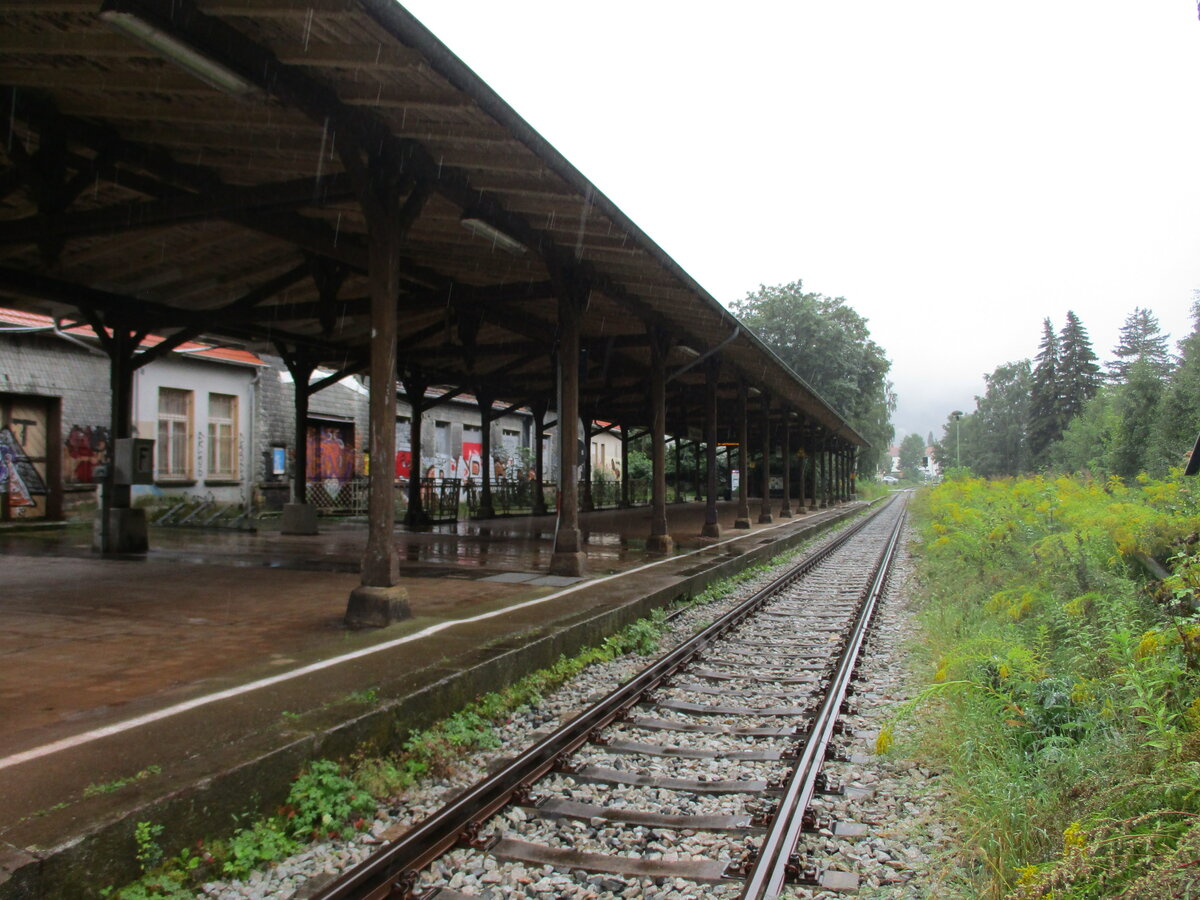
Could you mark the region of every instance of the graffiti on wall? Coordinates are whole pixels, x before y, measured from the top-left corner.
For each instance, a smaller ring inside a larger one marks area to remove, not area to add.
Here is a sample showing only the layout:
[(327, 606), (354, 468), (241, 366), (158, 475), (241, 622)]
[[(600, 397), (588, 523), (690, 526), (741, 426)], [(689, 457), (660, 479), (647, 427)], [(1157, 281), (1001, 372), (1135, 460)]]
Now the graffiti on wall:
[(0, 430), (0, 494), (6, 494), (8, 508), (22, 514), (25, 509), (36, 507), (37, 503), (34, 497), (47, 495), (46, 483), (35, 467), (12, 428), (4, 425)]
[(308, 453), (306, 477), (309, 482), (335, 482), (340, 485), (349, 482), (355, 476), (355, 450), (352, 424), (323, 424), (319, 426), (311, 425), (307, 427), (307, 447)]
[(109, 428), (99, 425), (90, 426), (73, 425), (68, 433), (65, 444), (64, 482), (85, 484), (97, 482), (102, 480), (109, 461)]

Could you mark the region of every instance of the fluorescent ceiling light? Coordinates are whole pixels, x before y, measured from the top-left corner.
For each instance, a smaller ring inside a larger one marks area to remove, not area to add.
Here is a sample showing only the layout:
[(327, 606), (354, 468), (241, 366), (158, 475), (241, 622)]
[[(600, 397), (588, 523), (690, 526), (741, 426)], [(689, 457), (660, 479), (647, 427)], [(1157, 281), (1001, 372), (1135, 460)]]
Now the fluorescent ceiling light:
[(100, 12), (101, 19), (115, 29), (139, 41), (209, 85), (225, 92), (240, 96), (258, 92), (257, 88), (250, 82), (223, 64), (202, 53), (171, 33), (134, 13), (109, 8)]
[(482, 219), (478, 217), (469, 215), (463, 217), (460, 221), (463, 226), (474, 234), (492, 241), (493, 245), (513, 254), (518, 255), (525, 253), (527, 249), (524, 245), (511, 236)]

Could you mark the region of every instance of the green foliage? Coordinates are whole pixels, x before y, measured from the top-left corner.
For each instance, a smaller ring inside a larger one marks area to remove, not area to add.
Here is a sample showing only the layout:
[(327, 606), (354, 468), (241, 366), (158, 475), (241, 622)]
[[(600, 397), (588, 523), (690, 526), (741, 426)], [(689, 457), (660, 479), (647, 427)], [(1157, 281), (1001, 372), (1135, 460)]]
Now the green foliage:
[(86, 786), (83, 793), (84, 798), (114, 793), (124, 787), (162, 773), (161, 767), (157, 765), (151, 765), (131, 776), (114, 780), (104, 783), (93, 783)]
[(764, 286), (730, 305), (734, 312), (786, 363), (872, 444), (859, 453), (859, 475), (870, 475), (878, 469), (881, 455), (894, 435), (889, 417), (895, 408), (895, 399), (888, 376), (891, 364), (881, 347), (871, 338), (866, 319), (849, 307), (846, 300), (804, 291), (800, 280), (785, 285)]
[(294, 782), (288, 796), (285, 814), (288, 820), (288, 832), (297, 838), (312, 839), (337, 835), (347, 837), (362, 825), (362, 816), (374, 811), (375, 799), (354, 781), (342, 775), (338, 764), (330, 760), (315, 760)]
[(288, 835), (280, 818), (273, 817), (257, 821), (249, 827), (238, 829), (224, 846), (225, 856), (222, 868), (224, 874), (237, 878), (244, 878), (260, 866), (280, 860), (299, 851), (301, 844)]
[(163, 830), (163, 826), (146, 821), (138, 821), (135, 826), (136, 857), (143, 872), (147, 871), (162, 862), (163, 852), (157, 841)]
[(910, 478), (919, 478), (921, 474), (920, 469), (925, 452), (925, 445), (921, 435), (912, 433), (905, 436), (899, 445), (899, 460), (900, 468), (904, 476)]
[[(897, 715), (920, 708), (926, 715), (921, 732), (923, 750), (950, 773), (955, 811), (979, 861), (977, 894), (985, 897), (1064, 898), (1175, 896), (1151, 892), (1148, 872), (1176, 884), (1178, 867), (1200, 844), (1200, 687), (1200, 619), (1193, 612), (1192, 595), (1200, 583), (1200, 555), (1191, 552), (1200, 522), (1200, 502), (1178, 473), (1163, 481), (1090, 480), (1033, 478), (995, 481), (966, 477), (948, 481), (917, 497), (914, 510), (925, 540), (920, 549), (921, 617), (931, 685)], [(1141, 568), (1130, 563), (1138, 553), (1171, 558), (1174, 574), (1162, 588), (1144, 582)], [(886, 729), (876, 747), (885, 752), (893, 731)]]

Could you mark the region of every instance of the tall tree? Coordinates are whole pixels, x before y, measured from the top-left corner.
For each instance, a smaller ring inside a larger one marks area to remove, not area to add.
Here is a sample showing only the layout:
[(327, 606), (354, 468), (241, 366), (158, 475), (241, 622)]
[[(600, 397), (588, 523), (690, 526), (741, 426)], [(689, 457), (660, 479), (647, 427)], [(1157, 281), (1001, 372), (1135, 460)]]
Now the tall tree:
[(910, 433), (904, 437), (899, 446), (899, 463), (903, 476), (910, 478), (919, 478), (921, 474), (921, 467), (925, 451), (925, 445), (921, 436), (916, 433)]
[(1059, 403), (1060, 421), (1064, 427), (1083, 410), (1087, 403), (1096, 395), (1101, 383), (1100, 368), (1085, 327), (1073, 311), (1068, 311), (1065, 323), (1060, 333), (1059, 348)]
[(1116, 382), (1124, 382), (1128, 380), (1131, 366), (1141, 361), (1146, 362), (1150, 370), (1161, 378), (1169, 373), (1175, 363), (1169, 348), (1169, 335), (1162, 333), (1158, 318), (1148, 309), (1137, 307), (1126, 319), (1120, 330), (1118, 343), (1113, 352), (1115, 358), (1107, 364), (1109, 380)]
[(1030, 360), (1024, 359), (1019, 361), (1002, 365), (985, 377), (987, 387), (984, 396), (976, 398), (977, 437), (971, 467), (977, 474), (988, 477), (1017, 475), (1028, 468), (1029, 454), (1027, 431), (1028, 426), (1032, 377)]
[(1179, 342), (1179, 362), (1171, 377), (1158, 406), (1155, 425), (1150, 440), (1150, 452), (1146, 467), (1153, 473), (1162, 474), (1168, 467), (1183, 465), (1184, 454), (1191, 449), (1200, 430), (1200, 403), (1196, 402), (1200, 394), (1200, 290), (1194, 294), (1191, 312), (1193, 323), (1193, 331)]
[(1112, 473), (1129, 479), (1148, 469), (1152, 458), (1149, 450), (1157, 416), (1157, 408), (1164, 390), (1164, 378), (1159, 369), (1150, 358), (1140, 358), (1129, 366), (1123, 383), (1113, 386), (1116, 423), (1110, 459)]
[(1031, 378), (1028, 431), (1028, 447), (1031, 464), (1036, 467), (1044, 465), (1047, 460), (1046, 450), (1061, 437), (1063, 426), (1060, 416), (1059, 389), (1059, 342), (1048, 316), (1043, 323), (1043, 333)]
[(780, 286), (763, 286), (731, 305), (734, 312), (789, 366), (870, 442), (871, 447), (859, 454), (859, 473), (873, 474), (894, 433), (889, 419), (895, 408), (895, 396), (887, 376), (891, 365), (882, 348), (871, 339), (866, 320), (840, 299), (804, 291), (800, 280)]

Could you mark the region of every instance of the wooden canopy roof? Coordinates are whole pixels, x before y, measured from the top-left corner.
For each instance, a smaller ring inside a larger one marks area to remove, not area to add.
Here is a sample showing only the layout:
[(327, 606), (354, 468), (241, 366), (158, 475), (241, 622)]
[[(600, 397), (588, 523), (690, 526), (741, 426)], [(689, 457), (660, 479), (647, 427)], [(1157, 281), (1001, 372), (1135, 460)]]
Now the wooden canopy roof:
[[(402, 214), (410, 217), (398, 299), (400, 368), (419, 369), (431, 384), (487, 385), (512, 403), (553, 394), (557, 312), (555, 273), (567, 267), (585, 290), (583, 409), (596, 417), (633, 425), (646, 423), (645, 385), (652, 327), (672, 336), (671, 430), (698, 423), (705, 368), (691, 363), (720, 346), (723, 403), (739, 376), (770, 395), (776, 407), (803, 415), (817, 433), (863, 446), (857, 433), (408, 12), (392, 0), (68, 0), (0, 1), (0, 127), (7, 164), (0, 174), (0, 302), (77, 321), (129, 321), (177, 340), (219, 336), (257, 351), (280, 345), (344, 372), (365, 367), (368, 333), (366, 221), (339, 152), (338, 141), (386, 144), (402, 157)], [(200, 61), (200, 73), (160, 45), (164, 37)], [(151, 23), (152, 36), (131, 37), (128, 22)]]

